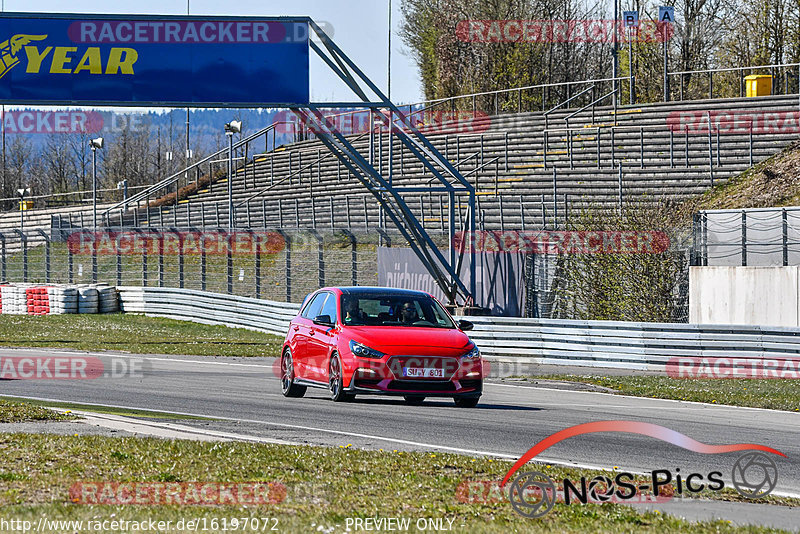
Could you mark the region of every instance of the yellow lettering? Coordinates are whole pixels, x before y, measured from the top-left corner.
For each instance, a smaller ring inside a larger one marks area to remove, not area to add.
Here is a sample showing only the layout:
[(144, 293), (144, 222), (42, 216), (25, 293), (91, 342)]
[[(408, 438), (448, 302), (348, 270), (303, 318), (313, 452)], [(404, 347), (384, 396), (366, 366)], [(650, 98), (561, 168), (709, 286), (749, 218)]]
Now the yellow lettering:
[(42, 62), (54, 47), (49, 46), (45, 48), (44, 52), (40, 54), (37, 48), (33, 46), (24, 47), (27, 57), (27, 66), (26, 73), (38, 73), (41, 67)]
[(77, 65), (73, 73), (78, 73), (85, 70), (90, 72), (92, 74), (102, 74), (102, 61), (99, 47), (89, 47)]
[(69, 74), (72, 70), (67, 66), (73, 59), (66, 54), (77, 51), (77, 47), (56, 47), (53, 54), (50, 72), (51, 73)]
[(119, 72), (123, 74), (134, 74), (133, 66), (138, 58), (138, 52), (131, 48), (111, 48), (105, 74), (116, 74)]

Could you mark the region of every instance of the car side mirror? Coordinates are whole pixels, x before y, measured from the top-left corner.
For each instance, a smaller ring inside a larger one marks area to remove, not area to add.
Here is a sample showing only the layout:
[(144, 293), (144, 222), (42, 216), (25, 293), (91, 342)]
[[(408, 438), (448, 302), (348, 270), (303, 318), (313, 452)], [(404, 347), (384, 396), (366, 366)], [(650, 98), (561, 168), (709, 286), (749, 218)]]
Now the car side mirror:
[(466, 331), (471, 330), (474, 328), (474, 324), (471, 322), (463, 319), (458, 321), (458, 328), (463, 331)]
[(318, 315), (320, 316), (316, 316), (313, 320), (313, 323), (318, 325), (325, 326), (334, 326), (333, 322), (330, 316), (328, 315)]

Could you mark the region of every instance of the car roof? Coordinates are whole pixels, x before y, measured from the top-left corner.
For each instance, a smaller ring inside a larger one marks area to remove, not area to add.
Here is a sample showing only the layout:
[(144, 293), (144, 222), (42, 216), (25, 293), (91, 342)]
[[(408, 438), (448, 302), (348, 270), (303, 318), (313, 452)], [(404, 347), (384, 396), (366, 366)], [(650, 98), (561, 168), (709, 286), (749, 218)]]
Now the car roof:
[(351, 287), (339, 287), (335, 288), (343, 293), (341, 294), (358, 296), (359, 295), (370, 295), (403, 296), (430, 297), (429, 293), (422, 291), (396, 288), (380, 287), (349, 286)]

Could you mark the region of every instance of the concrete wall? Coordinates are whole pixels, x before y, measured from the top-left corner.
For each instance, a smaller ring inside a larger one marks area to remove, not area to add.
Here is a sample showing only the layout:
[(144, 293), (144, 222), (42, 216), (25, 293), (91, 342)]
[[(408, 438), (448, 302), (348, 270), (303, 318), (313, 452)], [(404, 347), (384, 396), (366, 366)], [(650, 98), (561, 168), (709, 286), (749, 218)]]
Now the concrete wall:
[(690, 323), (711, 324), (740, 324), (796, 327), (800, 325), (800, 267), (796, 266), (778, 267), (706, 266), (690, 268), (690, 276), (689, 317)]

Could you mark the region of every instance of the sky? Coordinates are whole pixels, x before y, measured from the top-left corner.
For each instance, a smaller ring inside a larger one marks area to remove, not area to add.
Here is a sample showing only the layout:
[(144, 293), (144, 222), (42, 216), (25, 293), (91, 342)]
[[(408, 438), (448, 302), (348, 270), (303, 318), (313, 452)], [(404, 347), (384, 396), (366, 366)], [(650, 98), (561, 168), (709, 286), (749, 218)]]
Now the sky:
[[(401, 21), (400, 0), (227, 0), (188, 0), (189, 13), (193, 15), (268, 16), (309, 16), (318, 22), (324, 21), (333, 27), (333, 40), (365, 73), (380, 88), (385, 91), (387, 87), (388, 33), (388, 5), (392, 1), (392, 72), (391, 95), (394, 102), (400, 104), (422, 101), (422, 93), (417, 69), (397, 34)], [(187, 13), (187, 0), (118, 0), (99, 5), (96, 10), (87, 2), (66, 3), (62, 0), (2, 0), (5, 11), (47, 12), (157, 14), (178, 15)], [(356, 97), (311, 51), (311, 97), (314, 102), (355, 101)]]

